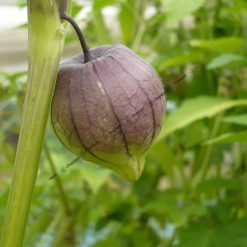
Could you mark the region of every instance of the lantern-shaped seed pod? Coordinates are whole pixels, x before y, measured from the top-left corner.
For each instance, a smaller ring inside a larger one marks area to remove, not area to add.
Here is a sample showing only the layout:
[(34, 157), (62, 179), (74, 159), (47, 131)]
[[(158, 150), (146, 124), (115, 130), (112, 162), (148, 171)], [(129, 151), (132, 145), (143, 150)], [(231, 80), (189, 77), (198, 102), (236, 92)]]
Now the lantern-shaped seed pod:
[(161, 127), (165, 105), (163, 88), (160, 79), (152, 67), (123, 45), (114, 45), (112, 46), (102, 46), (91, 50), (91, 56), (94, 58), (89, 62), (84, 64), (84, 58), (83, 54), (76, 56), (67, 62), (61, 65), (59, 70), (52, 107), (52, 120), (55, 131), (57, 135), (64, 145), (74, 153), (81, 156), (85, 159), (105, 166), (115, 171), (128, 180), (134, 180), (139, 177), (143, 169), (144, 163), (144, 155), (152, 143), (159, 132)]
[(129, 49), (122, 45), (108, 45), (98, 47), (87, 51), (89, 55), (85, 63), (85, 52), (60, 65), (52, 105), (52, 121), (54, 129), (58, 137), (65, 146), (72, 152), (86, 160), (90, 161), (108, 168), (115, 171), (122, 177), (129, 181), (134, 181), (139, 177), (143, 169), (145, 161), (145, 154), (157, 136), (161, 128), (165, 107), (165, 98), (161, 80), (153, 68)]

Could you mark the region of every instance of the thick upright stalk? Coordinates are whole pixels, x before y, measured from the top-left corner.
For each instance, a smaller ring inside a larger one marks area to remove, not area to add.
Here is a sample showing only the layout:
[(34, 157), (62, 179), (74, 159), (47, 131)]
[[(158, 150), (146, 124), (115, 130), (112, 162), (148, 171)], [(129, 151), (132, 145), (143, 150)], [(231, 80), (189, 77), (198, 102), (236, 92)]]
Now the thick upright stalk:
[(42, 148), (45, 130), (56, 77), (61, 53), (63, 36), (61, 32), (61, 24), (58, 12), (57, 5), (55, 0), (29, 0), (28, 5), (29, 55), (29, 63), (28, 84), (25, 101), (23, 117), (14, 167), (12, 182), (9, 195), (7, 208), (0, 247), (17, 247), (22, 246), (28, 215), (30, 207), (32, 194), (36, 178), (40, 156)]

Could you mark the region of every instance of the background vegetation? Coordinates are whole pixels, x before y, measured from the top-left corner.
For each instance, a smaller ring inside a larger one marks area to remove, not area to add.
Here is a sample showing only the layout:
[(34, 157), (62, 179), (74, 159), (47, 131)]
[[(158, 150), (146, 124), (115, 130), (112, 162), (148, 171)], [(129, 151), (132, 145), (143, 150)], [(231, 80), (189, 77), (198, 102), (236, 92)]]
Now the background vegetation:
[[(56, 137), (49, 122), (35, 188), (24, 246), (42, 246), (123, 247), (127, 246), (142, 247), (166, 247), (170, 246), (185, 247), (247, 247), (247, 241), (247, 110), (247, 56), (247, 4), (245, 0), (186, 0), (142, 0), (95, 0), (72, 4), (72, 15), (78, 20), (87, 38), (90, 47), (111, 43), (124, 43), (148, 61), (156, 68), (162, 79), (166, 90), (167, 104), (166, 118), (159, 139), (149, 152), (144, 173), (138, 181), (132, 184), (125, 182), (109, 171), (81, 160), (75, 160), (75, 156), (65, 149)], [(23, 101), (25, 93), (27, 72), (9, 73), (1, 70), (0, 75), (0, 150), (0, 232), (4, 217), (22, 114)], [(67, 46), (78, 41), (72, 29), (69, 29), (66, 41)], [(78, 18), (79, 14), (83, 9), (86, 14), (82, 19)], [(56, 173), (60, 176), (50, 179)]]

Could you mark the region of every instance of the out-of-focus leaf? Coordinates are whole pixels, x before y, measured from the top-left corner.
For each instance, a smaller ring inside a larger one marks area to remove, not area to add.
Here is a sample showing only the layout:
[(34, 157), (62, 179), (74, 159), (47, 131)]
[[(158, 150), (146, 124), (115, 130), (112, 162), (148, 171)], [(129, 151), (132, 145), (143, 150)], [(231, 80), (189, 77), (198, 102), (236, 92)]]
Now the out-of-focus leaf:
[(164, 227), (156, 218), (150, 217), (148, 221), (148, 225), (156, 234), (160, 239), (171, 240), (174, 238), (175, 232), (175, 228), (174, 224), (170, 223), (166, 224)]
[(204, 96), (193, 99), (185, 100), (183, 104), (172, 112), (166, 119), (164, 123), (160, 134), (157, 140), (157, 142), (171, 133), (188, 125), (197, 120), (208, 117), (211, 117), (218, 113), (236, 106), (247, 106), (247, 100), (225, 100), (220, 98), (216, 98)]
[(22, 8), (26, 6), (27, 5), (27, 1), (25, 0), (18, 0), (16, 1), (18, 6)]
[(32, 221), (32, 223), (28, 225), (27, 232), (25, 238), (25, 242), (26, 246), (30, 246), (32, 244), (34, 245), (36, 239), (36, 242), (39, 237), (39, 232), (45, 232), (46, 228), (52, 220), (53, 219), (53, 215), (52, 214), (48, 212), (44, 212), (38, 219)]
[(197, 191), (200, 192), (216, 192), (223, 188), (231, 190), (239, 190), (242, 188), (242, 184), (241, 181), (237, 181), (232, 179), (226, 179), (219, 177), (213, 177), (215, 178), (211, 178), (205, 181), (199, 182), (199, 183), (196, 188)]
[(178, 247), (198, 247), (198, 240), (200, 240), (200, 247), (209, 247), (208, 244), (208, 238), (209, 228), (208, 228), (204, 225), (202, 226), (198, 225), (196, 226), (192, 225), (192, 226), (186, 229), (182, 230), (180, 230), (179, 235), (180, 235)]
[(109, 239), (101, 240), (91, 246), (94, 247), (109, 247), (111, 246), (114, 247), (112, 246), (116, 247), (120, 247), (122, 246), (120, 242), (115, 238), (114, 239), (110, 238)]
[(102, 169), (91, 163), (85, 161), (83, 165), (80, 169), (80, 173), (82, 178), (84, 178), (86, 182), (87, 182), (94, 193), (96, 193), (101, 186), (106, 182), (111, 172), (107, 169)]
[(205, 57), (203, 53), (199, 52), (192, 52), (187, 54), (171, 57), (166, 57), (160, 61), (159, 62), (158, 69), (161, 70), (167, 68), (173, 67), (176, 66), (187, 65), (188, 63), (195, 62), (204, 62), (206, 58)]
[(218, 56), (213, 59), (207, 66), (207, 69), (213, 69), (217, 68), (222, 67), (231, 63), (236, 62), (244, 61), (245, 59), (244, 57), (238, 54), (225, 54)]
[(150, 212), (154, 211), (157, 213), (165, 213), (173, 211), (176, 211), (178, 207), (178, 203), (174, 195), (169, 195), (169, 194), (167, 195), (162, 195), (148, 202), (141, 210), (143, 212)]
[(242, 132), (232, 133), (226, 133), (208, 141), (203, 144), (207, 145), (216, 144), (230, 143), (243, 142), (247, 142), (247, 131), (240, 131)]
[(127, 0), (125, 1), (124, 1), (121, 7), (121, 9), (119, 13), (119, 20), (122, 32), (122, 36), (124, 41), (126, 44), (130, 44), (133, 40), (135, 30), (136, 26), (136, 15), (135, 17), (136, 9), (136, 1), (134, 0)]
[(174, 194), (170, 194), (166, 193), (168, 194), (163, 194), (156, 198), (151, 200), (150, 202), (147, 202), (141, 211), (144, 212), (154, 213), (156, 214), (167, 215), (172, 218), (172, 219), (177, 226), (185, 224), (187, 222), (188, 218), (195, 216), (195, 217), (205, 215), (206, 211), (205, 207), (199, 204), (194, 204), (192, 203), (183, 205), (179, 200), (177, 200)]
[(174, 173), (173, 168), (175, 163), (175, 158), (171, 151), (171, 150), (165, 143), (161, 142), (152, 147), (147, 156), (147, 159), (151, 158), (150, 159), (153, 161), (158, 163), (163, 169), (166, 173), (167, 176), (172, 179), (174, 178)]
[[(220, 225), (216, 227), (208, 226), (206, 224), (200, 225), (191, 225), (189, 228), (180, 230), (180, 235), (178, 247), (222, 247), (220, 246), (229, 247), (247, 247), (247, 236), (246, 232), (247, 226), (247, 219), (242, 219), (225, 225)], [(198, 240), (200, 240), (200, 244), (198, 244)]]
[(207, 135), (206, 129), (207, 129), (205, 125), (202, 121), (198, 121), (189, 125), (187, 129), (182, 133), (180, 141), (183, 146), (187, 149), (189, 149), (196, 146), (197, 145), (201, 144), (202, 141), (205, 141), (205, 138), (209, 137)]
[(94, 11), (97, 12), (101, 11), (102, 9), (108, 6), (113, 5), (118, 1), (116, 0), (94, 0), (93, 7)]
[(247, 125), (247, 114), (241, 114), (243, 115), (238, 115), (225, 117), (221, 120), (224, 122), (235, 124), (242, 125)]
[(75, 2), (72, 4), (71, 12), (71, 16), (73, 17), (77, 17), (75, 16), (82, 10), (83, 6), (82, 5)]
[(221, 38), (210, 40), (191, 40), (190, 43), (191, 46), (196, 48), (200, 48), (210, 50), (217, 52), (222, 52), (226, 53), (229, 52), (243, 51), (244, 47), (244, 41), (242, 38), (238, 37), (223, 37), (225, 38)]
[(93, 10), (94, 20), (93, 22), (95, 30), (94, 29), (95, 37), (97, 37), (99, 43), (102, 44), (108, 44), (112, 43), (112, 39), (111, 38), (110, 33), (105, 24), (105, 22), (101, 11), (103, 7), (105, 7), (113, 3), (113, 1), (104, 1), (98, 0), (93, 2)]
[(192, 0), (186, 0), (188, 1), (180, 0), (175, 0), (177, 1), (171, 0), (162, 0), (162, 4), (164, 5), (165, 11), (167, 11), (168, 12), (167, 17), (167, 23), (170, 24), (171, 24), (182, 19), (184, 17), (192, 13), (202, 7), (205, 1), (206, 0), (196, 0), (198, 1)]

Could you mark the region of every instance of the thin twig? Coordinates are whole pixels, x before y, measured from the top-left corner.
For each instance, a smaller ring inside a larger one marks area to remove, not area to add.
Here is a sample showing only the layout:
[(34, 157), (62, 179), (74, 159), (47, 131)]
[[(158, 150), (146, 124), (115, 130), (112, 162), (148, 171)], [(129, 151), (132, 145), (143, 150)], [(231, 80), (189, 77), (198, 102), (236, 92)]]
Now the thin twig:
[[(60, 179), (59, 176), (57, 176), (54, 178), (58, 187), (60, 197), (65, 211), (67, 216), (71, 216), (71, 211), (69, 207), (68, 200), (65, 191), (63, 187)], [(53, 173), (56, 174), (57, 174), (57, 172), (48, 147), (46, 143), (44, 145), (44, 151), (48, 161)]]

